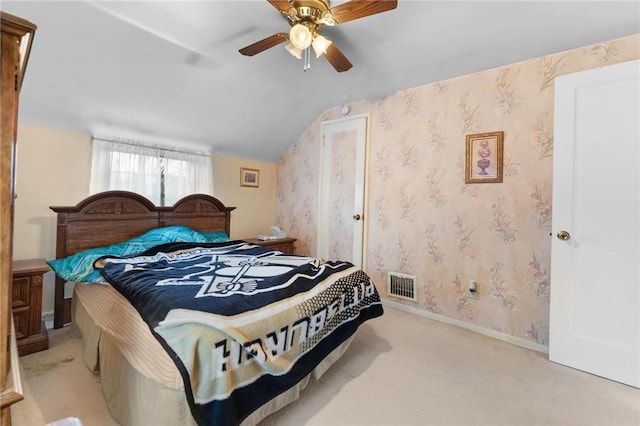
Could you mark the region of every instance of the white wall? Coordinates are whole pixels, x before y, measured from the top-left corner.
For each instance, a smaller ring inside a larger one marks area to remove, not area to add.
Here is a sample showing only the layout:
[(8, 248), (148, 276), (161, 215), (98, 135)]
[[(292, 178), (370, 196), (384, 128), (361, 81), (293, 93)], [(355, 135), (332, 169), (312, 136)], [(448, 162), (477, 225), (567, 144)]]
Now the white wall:
[[(217, 197), (228, 206), (235, 206), (236, 208), (232, 213), (231, 234), (233, 238), (243, 239), (254, 238), (258, 235), (266, 233), (275, 222), (276, 165), (242, 158), (214, 155), (213, 159), (214, 181), (214, 191)], [(259, 188), (247, 187), (240, 187), (240, 167), (259, 170)]]
[[(82, 133), (19, 124), (16, 169), (16, 193), (14, 221), (14, 259), (43, 258), (47, 260), (55, 258), (56, 230), (56, 215), (48, 207), (74, 205), (89, 195), (89, 187), (91, 156), (91, 135)], [(275, 187), (276, 165), (239, 158), (212, 155), (214, 174), (214, 195), (226, 205), (236, 207), (231, 216), (231, 237), (239, 239), (252, 238), (267, 231), (275, 222)], [(53, 312), (54, 303), (54, 274), (50, 272), (44, 276), (42, 314)], [(249, 188), (240, 186), (240, 167), (260, 169), (260, 188)]]

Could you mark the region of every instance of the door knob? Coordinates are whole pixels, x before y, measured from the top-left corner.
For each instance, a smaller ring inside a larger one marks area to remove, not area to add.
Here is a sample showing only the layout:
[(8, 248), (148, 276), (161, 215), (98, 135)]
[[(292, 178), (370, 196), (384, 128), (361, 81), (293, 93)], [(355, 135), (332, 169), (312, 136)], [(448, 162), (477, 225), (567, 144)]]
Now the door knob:
[(557, 233), (557, 238), (564, 241), (569, 240), (571, 237), (570, 233), (568, 231), (562, 230)]
[(361, 219), (361, 215), (359, 214), (355, 214), (354, 216), (353, 214), (353, 219), (357, 221), (359, 221)]

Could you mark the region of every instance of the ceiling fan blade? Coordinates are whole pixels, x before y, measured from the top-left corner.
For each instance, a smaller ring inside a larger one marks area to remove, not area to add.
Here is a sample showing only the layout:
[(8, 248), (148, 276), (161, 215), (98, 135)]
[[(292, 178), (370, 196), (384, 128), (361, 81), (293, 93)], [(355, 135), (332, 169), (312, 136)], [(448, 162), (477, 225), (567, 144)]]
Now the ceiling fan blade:
[(267, 0), (270, 4), (280, 11), (280, 12), (285, 13), (292, 7), (291, 2), (290, 4), (288, 0)]
[(337, 72), (343, 72), (349, 70), (353, 66), (350, 62), (338, 48), (337, 48), (333, 42), (328, 48), (324, 55), (328, 62), (335, 68)]
[(397, 0), (374, 0), (370, 1), (366, 0), (353, 0), (331, 8), (332, 16), (337, 23), (340, 24), (357, 19), (395, 9), (397, 6)]
[(245, 47), (239, 50), (240, 53), (247, 56), (252, 56), (286, 41), (290, 38), (287, 33), (276, 33), (264, 39), (252, 44)]

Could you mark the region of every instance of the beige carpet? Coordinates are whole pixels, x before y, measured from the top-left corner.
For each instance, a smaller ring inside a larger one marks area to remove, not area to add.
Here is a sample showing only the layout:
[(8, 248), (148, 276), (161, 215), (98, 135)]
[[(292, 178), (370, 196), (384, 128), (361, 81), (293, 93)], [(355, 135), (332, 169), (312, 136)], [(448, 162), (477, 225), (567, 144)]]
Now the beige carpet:
[[(297, 402), (264, 420), (261, 425), (556, 425), (562, 426), (593, 425), (603, 426), (640, 425), (640, 390), (549, 362), (546, 354), (538, 353), (468, 331), (386, 307), (384, 316), (366, 323), (360, 330), (350, 349), (318, 382), (311, 383)], [(26, 399), (12, 408), (14, 426), (36, 426), (71, 416), (79, 417), (85, 426), (114, 425), (102, 397), (99, 377), (92, 374), (83, 364), (79, 339), (69, 336), (69, 327), (50, 331), (51, 348), (47, 351), (21, 357), (26, 383)]]

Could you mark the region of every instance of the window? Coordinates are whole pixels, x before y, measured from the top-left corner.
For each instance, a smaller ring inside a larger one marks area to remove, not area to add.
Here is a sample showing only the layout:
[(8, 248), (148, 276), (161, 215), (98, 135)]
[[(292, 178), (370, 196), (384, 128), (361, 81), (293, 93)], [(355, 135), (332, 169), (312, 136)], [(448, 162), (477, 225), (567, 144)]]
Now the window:
[(92, 162), (90, 192), (94, 193), (110, 190), (125, 190), (138, 193), (146, 197), (157, 205), (172, 205), (184, 196), (195, 193), (213, 194), (213, 182), (210, 156), (141, 145), (136, 143), (92, 138)]

